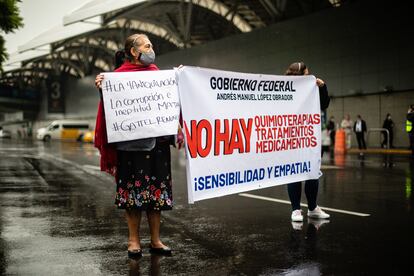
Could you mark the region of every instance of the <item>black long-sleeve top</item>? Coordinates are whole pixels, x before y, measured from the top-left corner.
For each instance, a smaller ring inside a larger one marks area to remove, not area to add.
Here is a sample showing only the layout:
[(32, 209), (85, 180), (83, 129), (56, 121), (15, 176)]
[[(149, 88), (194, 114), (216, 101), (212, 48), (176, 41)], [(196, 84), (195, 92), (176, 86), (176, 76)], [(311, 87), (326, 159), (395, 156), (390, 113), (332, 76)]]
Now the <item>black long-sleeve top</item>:
[(322, 110), (324, 110), (328, 108), (330, 102), (330, 98), (328, 94), (327, 85), (325, 84), (322, 86), (318, 87), (319, 89), (320, 108)]

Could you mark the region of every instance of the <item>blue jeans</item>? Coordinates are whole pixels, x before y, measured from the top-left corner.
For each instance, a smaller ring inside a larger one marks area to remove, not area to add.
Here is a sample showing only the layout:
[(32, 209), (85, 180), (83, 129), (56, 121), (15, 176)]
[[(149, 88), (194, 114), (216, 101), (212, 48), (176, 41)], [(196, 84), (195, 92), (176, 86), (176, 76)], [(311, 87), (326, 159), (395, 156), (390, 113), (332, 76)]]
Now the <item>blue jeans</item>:
[[(307, 199), (308, 205), (308, 209), (310, 210), (314, 210), (317, 206), (316, 202), (317, 196), (318, 191), (319, 181), (318, 179), (313, 179), (311, 180), (306, 180), (305, 183), (305, 194)], [(295, 183), (291, 183), (287, 185), (288, 192), (291, 203), (292, 209), (293, 211), (296, 210), (300, 209), (300, 203), (302, 186), (300, 181)]]

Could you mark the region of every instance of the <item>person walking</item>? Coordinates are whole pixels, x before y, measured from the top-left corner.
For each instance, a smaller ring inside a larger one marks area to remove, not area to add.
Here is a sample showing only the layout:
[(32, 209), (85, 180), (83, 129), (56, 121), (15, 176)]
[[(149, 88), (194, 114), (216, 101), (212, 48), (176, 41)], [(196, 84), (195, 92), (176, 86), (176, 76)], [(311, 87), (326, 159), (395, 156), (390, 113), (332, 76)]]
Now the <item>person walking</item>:
[(349, 114), (347, 114), (343, 119), (341, 122), (341, 128), (344, 129), (345, 133), (346, 147), (348, 149), (350, 149), (352, 145), (352, 129), (353, 123)]
[[(387, 132), (383, 131), (383, 142), (381, 143), (381, 147), (383, 148), (387, 148), (389, 144), (389, 148), (394, 148), (393, 143), (393, 133), (394, 123), (392, 120), (391, 115), (389, 112), (386, 116), (385, 120), (384, 120), (382, 128), (386, 129), (388, 130), (388, 134), (387, 136)], [(389, 136), (389, 141), (388, 139)]]
[[(149, 246), (151, 253), (169, 255), (173, 251), (160, 240), (160, 225), (161, 211), (172, 210), (173, 204), (170, 151), (170, 145), (174, 144), (174, 136), (140, 139), (112, 144), (108, 144), (107, 139), (103, 105), (101, 100), (99, 105), (95, 133), (95, 146), (99, 149), (101, 156), (101, 169), (110, 173), (115, 176), (116, 186), (115, 204), (120, 209), (124, 209), (129, 231), (128, 246), (128, 258), (136, 258), (142, 256), (142, 252), (139, 234), (142, 210), (146, 212), (149, 225), (151, 238)], [(115, 54), (116, 68), (115, 72), (155, 71), (160, 69), (154, 64), (155, 56), (152, 43), (145, 34), (135, 34), (128, 37), (125, 42), (124, 51), (119, 51)], [(95, 84), (100, 90), (104, 76), (100, 73), (95, 80)]]
[(410, 148), (412, 152), (412, 155), (410, 156), (414, 157), (414, 131), (413, 127), (414, 119), (414, 105), (410, 105), (406, 116), (406, 132), (407, 132), (409, 136)]
[[(308, 217), (319, 219), (327, 219), (331, 216), (323, 211), (317, 204), (317, 196), (319, 184), (319, 179), (305, 180), (305, 194), (307, 199), (308, 205), (308, 211), (307, 213)], [(288, 194), (291, 202), (292, 211), (291, 218), (292, 222), (303, 222), (303, 217), (300, 205), (301, 194), (302, 188), (302, 182), (295, 182), (287, 185)], [(325, 83), (322, 79), (316, 78), (316, 84), (319, 89), (320, 109), (325, 110), (329, 105), (330, 99), (328, 93), (327, 87)], [(309, 71), (306, 65), (302, 62), (295, 62), (290, 65), (286, 71), (285, 75), (309, 75)]]
[(366, 144), (364, 135), (367, 130), (366, 122), (364, 121), (360, 115), (357, 115), (357, 119), (355, 123), (353, 128), (356, 135), (356, 137), (358, 144), (358, 148), (361, 149), (366, 149)]

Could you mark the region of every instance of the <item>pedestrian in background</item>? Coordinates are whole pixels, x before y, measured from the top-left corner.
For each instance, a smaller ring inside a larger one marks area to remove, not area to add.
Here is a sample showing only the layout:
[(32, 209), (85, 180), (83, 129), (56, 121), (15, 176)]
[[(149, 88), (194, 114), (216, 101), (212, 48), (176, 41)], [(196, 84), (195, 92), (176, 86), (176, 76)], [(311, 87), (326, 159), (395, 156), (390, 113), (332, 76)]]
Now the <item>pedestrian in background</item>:
[(333, 150), (335, 145), (335, 144), (336, 126), (334, 118), (334, 116), (331, 116), (329, 120), (327, 125), (327, 129), (328, 129), (331, 142), (331, 150)]
[[(308, 217), (320, 219), (326, 219), (330, 217), (330, 215), (324, 212), (317, 204), (317, 196), (319, 184), (319, 179), (305, 180), (305, 194), (307, 199), (308, 205)], [(291, 220), (294, 222), (303, 222), (303, 217), (300, 205), (302, 186), (301, 182), (287, 184), (287, 188), (292, 208)], [(316, 77), (316, 84), (318, 88), (320, 103), (320, 109), (325, 110), (329, 105), (330, 99), (328, 93), (327, 87), (324, 81)], [(295, 62), (290, 65), (286, 71), (285, 75), (309, 75), (309, 71), (304, 62)]]
[[(95, 141), (95, 145), (101, 152), (101, 169), (114, 174), (116, 181), (116, 190), (115, 203), (118, 208), (126, 210), (126, 218), (129, 232), (128, 247), (128, 257), (133, 258), (141, 257), (142, 253), (139, 234), (142, 210), (146, 212), (150, 230), (151, 240), (149, 245), (151, 253), (170, 255), (172, 250), (160, 240), (160, 225), (161, 211), (172, 210), (173, 204), (170, 152), (170, 145), (174, 144), (174, 136), (141, 139), (111, 144), (107, 142), (106, 130), (103, 106), (101, 101), (98, 111)], [(154, 64), (155, 55), (151, 41), (143, 34), (133, 34), (126, 39), (124, 50), (117, 52), (115, 56), (117, 72), (155, 71), (160, 69)], [(98, 75), (95, 80), (96, 86), (100, 89), (104, 75)]]
[(345, 132), (346, 148), (349, 149), (351, 148), (352, 135), (352, 131), (353, 123), (349, 114), (347, 114), (343, 119), (341, 122), (341, 128), (344, 129)]
[(356, 137), (358, 144), (358, 148), (361, 149), (366, 149), (366, 144), (364, 135), (367, 130), (366, 122), (364, 121), (360, 115), (357, 115), (357, 119), (355, 123), (354, 124), (354, 128), (353, 128), (356, 135)]
[(414, 157), (414, 132), (413, 128), (414, 118), (414, 105), (410, 105), (406, 116), (406, 132), (407, 132), (409, 136), (410, 148), (412, 152), (412, 157)]
[[(394, 148), (393, 143), (393, 133), (394, 123), (391, 118), (391, 114), (389, 112), (386, 116), (385, 120), (384, 120), (382, 128), (386, 129), (388, 130), (388, 134), (387, 136), (387, 132), (383, 131), (383, 141), (381, 145), (382, 148), (387, 148), (389, 144), (389, 148)], [(388, 137), (389, 135), (389, 139), (388, 141)]]

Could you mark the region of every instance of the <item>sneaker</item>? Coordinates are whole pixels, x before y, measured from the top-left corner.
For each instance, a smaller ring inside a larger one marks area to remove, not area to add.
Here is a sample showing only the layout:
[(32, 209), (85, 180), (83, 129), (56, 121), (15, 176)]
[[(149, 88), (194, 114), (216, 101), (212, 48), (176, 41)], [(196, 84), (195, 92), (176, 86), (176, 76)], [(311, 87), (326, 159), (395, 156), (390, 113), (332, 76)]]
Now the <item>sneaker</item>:
[(318, 206), (316, 206), (316, 208), (312, 211), (308, 210), (308, 217), (320, 219), (326, 219), (330, 218), (330, 215), (326, 213)]
[(297, 222), (302, 222), (303, 220), (302, 212), (299, 208), (298, 210), (294, 210), (292, 213), (291, 218), (292, 221)]
[(297, 231), (298, 231), (302, 230), (303, 226), (303, 222), (292, 221), (291, 224), (292, 224), (292, 228)]
[(317, 230), (319, 230), (320, 227), (325, 224), (329, 223), (330, 221), (326, 219), (321, 219), (309, 218), (308, 216), (308, 224), (312, 224), (315, 228)]

